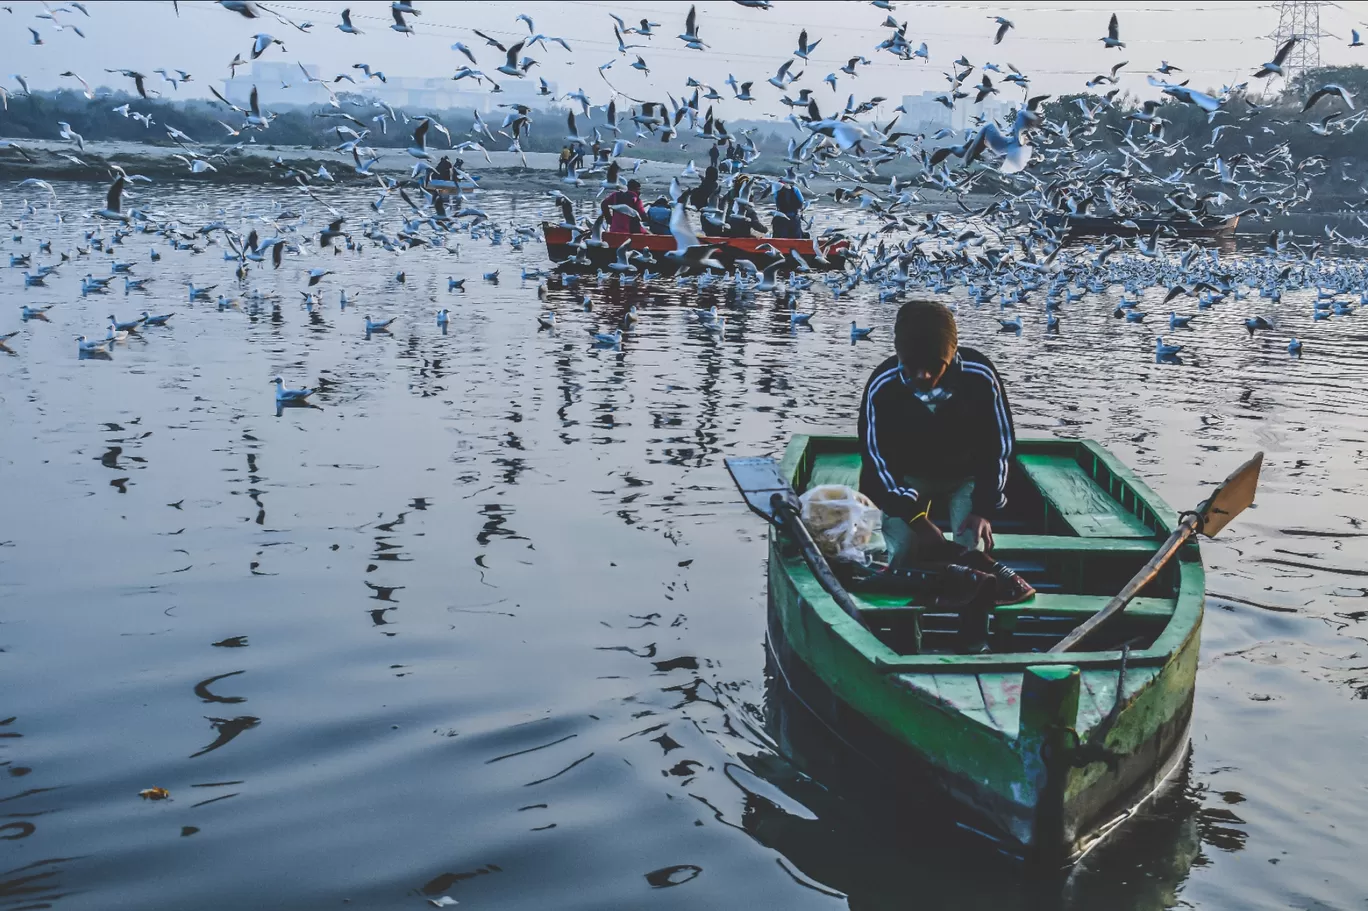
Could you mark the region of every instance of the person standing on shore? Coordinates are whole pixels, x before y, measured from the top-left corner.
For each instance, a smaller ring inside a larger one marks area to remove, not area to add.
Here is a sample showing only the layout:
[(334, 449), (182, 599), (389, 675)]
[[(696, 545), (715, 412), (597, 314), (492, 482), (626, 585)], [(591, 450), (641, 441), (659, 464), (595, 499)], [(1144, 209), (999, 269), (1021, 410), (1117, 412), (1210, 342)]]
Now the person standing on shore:
[(569, 146), (562, 146), (559, 156), (558, 173), (561, 176), (565, 176), (568, 174), (571, 157), (571, 152)]

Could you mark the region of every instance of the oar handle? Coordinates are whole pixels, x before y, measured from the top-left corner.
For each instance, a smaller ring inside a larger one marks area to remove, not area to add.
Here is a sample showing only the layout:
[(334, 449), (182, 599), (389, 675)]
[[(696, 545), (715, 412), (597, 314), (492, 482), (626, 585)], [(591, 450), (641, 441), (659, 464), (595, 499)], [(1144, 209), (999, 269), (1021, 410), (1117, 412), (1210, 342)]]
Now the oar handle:
[(1130, 582), (1101, 609), (1050, 649), (1050, 654), (1077, 650), (1081, 643), (1105, 623), (1124, 610), (1127, 605), (1146, 585), (1150, 583), (1190, 537), (1196, 532), (1200, 519), (1195, 513), (1188, 513), (1178, 527)]

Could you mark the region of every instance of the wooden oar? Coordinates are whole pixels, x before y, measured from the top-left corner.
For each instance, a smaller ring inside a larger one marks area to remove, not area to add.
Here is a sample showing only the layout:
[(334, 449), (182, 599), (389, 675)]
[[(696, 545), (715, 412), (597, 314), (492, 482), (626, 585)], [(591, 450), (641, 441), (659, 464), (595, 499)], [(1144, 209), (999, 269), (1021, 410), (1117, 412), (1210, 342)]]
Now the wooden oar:
[(1190, 513), (1186, 513), (1176, 530), (1130, 582), (1100, 610), (1049, 650), (1054, 653), (1076, 650), (1083, 641), (1099, 627), (1123, 611), (1129, 602), (1153, 579), (1193, 534), (1199, 533), (1212, 538), (1253, 502), (1263, 457), (1260, 451), (1218, 486), (1211, 496)]
[(750, 508), (769, 522), (787, 531), (796, 543), (803, 558), (816, 579), (844, 612), (863, 624), (860, 610), (842, 586), (803, 522), (798, 498), (791, 485), (782, 475), (775, 460), (764, 457), (725, 458), (725, 464)]

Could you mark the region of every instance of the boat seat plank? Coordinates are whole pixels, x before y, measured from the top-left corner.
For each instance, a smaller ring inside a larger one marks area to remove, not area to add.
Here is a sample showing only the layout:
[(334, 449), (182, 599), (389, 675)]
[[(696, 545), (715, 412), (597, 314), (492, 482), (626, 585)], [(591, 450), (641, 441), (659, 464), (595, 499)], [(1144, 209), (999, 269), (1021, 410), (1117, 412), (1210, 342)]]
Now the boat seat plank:
[(994, 718), (986, 709), (983, 697), (975, 675), (969, 674), (939, 674), (934, 676), (941, 704), (991, 729), (1000, 730)]
[(1028, 557), (1042, 551), (1066, 553), (1093, 552), (1151, 554), (1157, 549), (1157, 542), (1152, 535), (1147, 539), (1123, 536), (1109, 537), (1089, 537), (1066, 535), (1020, 535), (1003, 534), (994, 536), (995, 542), (994, 555), (1002, 559), (1004, 555), (1018, 553)]
[(1032, 453), (1019, 455), (1016, 462), (1045, 499), (1066, 524), (1078, 534), (1085, 537), (1154, 537), (1154, 532), (1099, 485), (1072, 456), (1062, 454)]
[(1063, 521), (1080, 536), (1092, 538), (1101, 537), (1119, 537), (1154, 538), (1156, 533), (1127, 510), (1094, 480), (1072, 456), (1059, 454), (1032, 453), (1018, 455), (1016, 461), (1024, 473)]
[[(996, 614), (1013, 613), (1017, 615), (1045, 615), (1087, 617), (1097, 612), (1110, 600), (1110, 596), (1046, 593), (1037, 593), (1035, 597), (1019, 604), (995, 607)], [(1165, 619), (1171, 617), (1176, 603), (1168, 598), (1138, 597), (1130, 600), (1125, 612), (1126, 616)]]
[(834, 484), (843, 485), (858, 489), (862, 458), (859, 452), (831, 452), (816, 454), (808, 484), (809, 488), (825, 484)]
[(996, 727), (1010, 738), (1015, 738), (1019, 732), (1020, 708), (1019, 700), (1023, 677), (1021, 672), (1013, 673), (989, 673), (976, 675), (986, 711), (992, 718)]
[(927, 673), (906, 673), (892, 676), (893, 681), (898, 685), (923, 695), (934, 701), (940, 701), (939, 690), (936, 681), (936, 675)]
[[(1034, 598), (1020, 604), (996, 606), (993, 613), (998, 616), (1055, 616), (1075, 618), (1081, 620), (1097, 612), (1110, 600), (1109, 596), (1037, 593)], [(868, 619), (875, 620), (881, 617), (891, 618), (910, 612), (921, 612), (926, 609), (924, 605), (912, 604), (906, 595), (878, 593), (862, 593), (851, 595)], [(1144, 597), (1137, 597), (1130, 602), (1125, 611), (1127, 617), (1160, 620), (1166, 620), (1172, 615), (1175, 605), (1171, 599)]]

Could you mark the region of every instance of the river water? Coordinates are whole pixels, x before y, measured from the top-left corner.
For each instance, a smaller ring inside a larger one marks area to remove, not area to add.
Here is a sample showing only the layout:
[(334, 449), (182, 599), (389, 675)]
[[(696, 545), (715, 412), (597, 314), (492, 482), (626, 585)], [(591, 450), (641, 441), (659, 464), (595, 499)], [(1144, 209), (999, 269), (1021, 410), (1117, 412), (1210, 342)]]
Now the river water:
[[(44, 287), (25, 288), (20, 269), (0, 269), (11, 354), (0, 353), (0, 908), (407, 908), (447, 895), (469, 908), (1338, 908), (1364, 907), (1368, 726), (1365, 450), (1368, 408), (1361, 382), (1368, 341), (1356, 315), (1313, 324), (1309, 293), (1288, 294), (1274, 311), (1254, 300), (1217, 304), (1182, 334), (1184, 364), (1154, 363), (1154, 328), (1110, 318), (1117, 291), (1066, 305), (1063, 332), (1046, 338), (1039, 304), (1026, 305), (1023, 334), (999, 334), (996, 308), (960, 303), (961, 339), (991, 355), (1007, 381), (1020, 434), (1096, 438), (1177, 508), (1186, 508), (1255, 449), (1268, 453), (1256, 507), (1203, 549), (1210, 584), (1187, 795), (1082, 868), (1062, 889), (932, 858), (898, 832), (876, 834), (830, 794), (794, 775), (766, 738), (764, 529), (732, 492), (723, 457), (778, 452), (795, 432), (851, 432), (864, 377), (888, 353), (893, 309), (867, 288), (835, 301), (820, 283), (799, 301), (818, 310), (813, 332), (792, 332), (780, 301), (653, 284), (551, 290), (544, 306), (518, 268), (545, 264), (543, 249), (457, 237), (460, 250), (310, 254), (254, 271), (248, 286), (283, 296), (256, 314), (187, 301), (186, 281), (240, 294), (217, 245), (198, 257), (135, 234), (117, 252), (153, 281), (145, 293), (80, 296), (80, 276), (109, 274), (108, 256), (77, 257)], [(141, 190), (137, 204), (196, 226), (269, 212), (273, 192), (164, 186)], [(58, 184), (62, 225), (44, 208), (0, 239), (0, 253), (72, 249), (103, 190)], [(144, 309), (177, 316), (115, 348), (110, 360), (78, 359), (73, 335), (103, 336), (106, 312), (125, 320)], [(544, 199), (487, 191), (480, 205), (502, 224), (536, 224)], [(609, 328), (632, 302), (642, 315), (618, 350), (592, 347), (586, 327)], [(312, 409), (275, 410), (270, 378), (321, 387)], [(324, 265), (324, 308), (312, 319), (299, 305), (308, 267)], [(691, 322), (689, 305), (727, 310), (722, 336)], [(1250, 337), (1240, 323), (1247, 312), (1278, 313), (1280, 329)], [(398, 317), (391, 333), (365, 337), (362, 315)], [(18, 303), (54, 305), (48, 321), (18, 322)], [(24, 193), (0, 186), (6, 219), (18, 219)], [(876, 327), (873, 342), (850, 344), (849, 320)], [(535, 315), (555, 307), (559, 328), (539, 332)], [(364, 201), (334, 193), (360, 224)], [(1286, 354), (1289, 333), (1306, 340), (1300, 360)], [(277, 196), (319, 221), (317, 204)], [(151, 787), (168, 788), (169, 800), (139, 799)], [(452, 309), (446, 335), (433, 314)]]

